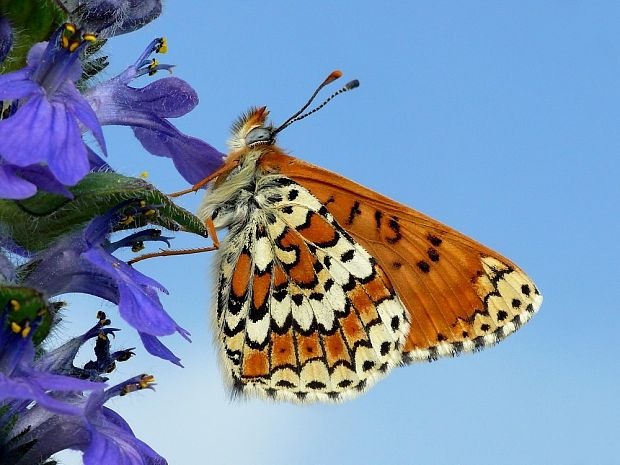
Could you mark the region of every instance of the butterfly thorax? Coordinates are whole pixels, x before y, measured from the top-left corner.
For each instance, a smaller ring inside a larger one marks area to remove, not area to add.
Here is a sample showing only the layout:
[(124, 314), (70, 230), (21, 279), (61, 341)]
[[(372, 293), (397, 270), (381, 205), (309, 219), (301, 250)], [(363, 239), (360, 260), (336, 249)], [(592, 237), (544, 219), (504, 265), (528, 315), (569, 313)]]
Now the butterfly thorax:
[(229, 157), (235, 156), (239, 160), (239, 164), (227, 174), (215, 180), (208, 188), (198, 213), (201, 218), (212, 218), (216, 229), (227, 228), (244, 225), (251, 221), (252, 215), (256, 210), (267, 207), (265, 203), (266, 197), (260, 193), (261, 188), (267, 187), (261, 181), (265, 174), (257, 165), (258, 160), (266, 153), (272, 151), (280, 151), (276, 146), (262, 146), (260, 147), (243, 149), (232, 153)]

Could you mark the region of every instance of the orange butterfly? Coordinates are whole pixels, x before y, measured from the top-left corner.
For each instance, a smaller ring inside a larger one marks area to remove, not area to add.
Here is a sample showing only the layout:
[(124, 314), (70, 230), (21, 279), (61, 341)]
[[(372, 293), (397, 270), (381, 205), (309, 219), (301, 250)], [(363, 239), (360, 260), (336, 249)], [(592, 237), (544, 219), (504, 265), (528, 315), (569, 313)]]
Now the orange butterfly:
[[(542, 297), (532, 281), (511, 261), (441, 223), (336, 174), (287, 155), (275, 143), (275, 135), (290, 124), (318, 110), (334, 96), (359, 85), (354, 80), (313, 111), (301, 115), (322, 88), (342, 75), (336, 70), (317, 89), (308, 103), (276, 130), (265, 122), (268, 114), (265, 107), (250, 110), (235, 123), (229, 145), (231, 150), (222, 169), (187, 191), (196, 190), (211, 180), (199, 212), (211, 231), (218, 254), (214, 325), (224, 370), (234, 392), (255, 393), (291, 401), (335, 401), (353, 397), (367, 389), (397, 365), (478, 350), (498, 342), (528, 321), (541, 305)], [(228, 236), (219, 244), (214, 230), (228, 228)]]

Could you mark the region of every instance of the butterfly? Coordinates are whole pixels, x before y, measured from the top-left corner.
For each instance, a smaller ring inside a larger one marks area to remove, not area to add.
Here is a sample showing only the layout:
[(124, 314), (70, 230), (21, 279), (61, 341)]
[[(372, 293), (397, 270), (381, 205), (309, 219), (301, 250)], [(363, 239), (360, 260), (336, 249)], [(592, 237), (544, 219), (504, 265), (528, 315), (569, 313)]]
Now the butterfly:
[[(201, 184), (209, 184), (198, 213), (209, 227), (217, 249), (215, 297), (213, 324), (224, 373), (235, 393), (256, 394), (280, 400), (299, 401), (337, 401), (351, 398), (368, 389), (396, 366), (476, 351), (498, 342), (526, 323), (541, 306), (542, 296), (530, 278), (511, 261), (488, 248), (429, 217), (343, 177), (289, 155), (276, 145), (276, 136), (283, 128), (323, 107), (334, 96), (358, 86), (353, 80), (315, 109), (302, 115), (322, 88), (342, 75), (336, 70), (319, 87), (305, 106), (277, 129), (267, 123), (268, 112), (265, 107), (251, 109), (234, 124), (224, 165)], [(220, 244), (215, 233), (223, 228), (229, 231)]]

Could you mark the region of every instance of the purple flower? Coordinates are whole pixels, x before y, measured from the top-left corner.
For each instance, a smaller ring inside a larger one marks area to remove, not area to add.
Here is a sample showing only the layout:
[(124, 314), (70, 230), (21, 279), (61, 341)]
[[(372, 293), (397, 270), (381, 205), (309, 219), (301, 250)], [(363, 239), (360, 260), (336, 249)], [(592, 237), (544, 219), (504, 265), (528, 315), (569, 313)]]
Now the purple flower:
[(7, 18), (0, 16), (0, 64), (5, 60), (11, 49), (13, 42), (13, 35), (11, 27), (9, 22)]
[[(136, 438), (129, 426), (118, 414), (103, 405), (110, 399), (144, 389), (152, 389), (154, 378), (148, 375), (139, 375), (107, 390), (100, 389), (87, 396), (80, 390), (54, 393), (56, 399), (80, 414), (73, 415), (60, 415), (39, 403), (29, 408), (28, 402), (14, 403), (0, 413), (0, 431), (4, 429), (7, 441), (0, 443), (0, 462), (24, 465), (41, 462), (62, 450), (73, 449), (84, 451), (84, 463), (88, 465), (116, 464), (123, 465), (165, 465), (166, 461), (143, 442)], [(82, 335), (69, 341), (53, 351), (46, 353), (37, 360), (36, 366), (39, 370), (51, 373), (69, 373), (74, 377), (98, 380), (115, 368), (115, 362), (127, 360), (132, 353), (131, 349), (110, 353), (109, 335), (119, 330), (109, 327), (110, 321), (103, 312), (98, 312), (98, 324)], [(79, 368), (74, 366), (74, 360), (78, 351), (85, 342), (93, 338), (97, 338), (95, 349), (96, 359)]]
[(26, 465), (32, 463), (34, 458), (48, 457), (61, 450), (72, 449), (84, 452), (83, 460), (85, 465), (164, 465), (168, 463), (145, 443), (136, 438), (132, 430), (121, 416), (103, 405), (112, 398), (126, 395), (137, 390), (152, 389), (153, 377), (148, 375), (138, 375), (105, 391), (94, 392), (88, 397), (78, 394), (66, 395), (64, 400), (84, 409), (84, 416), (57, 416), (36, 406), (20, 417), (13, 430), (29, 429), (22, 441), (36, 439), (34, 446), (15, 465)]
[(134, 214), (139, 215), (153, 209), (148, 206), (133, 207), (126, 203), (107, 214), (92, 220), (83, 232), (65, 237), (33, 260), (38, 264), (25, 279), (25, 284), (45, 291), (49, 297), (75, 292), (88, 294), (100, 297), (118, 305), (121, 316), (137, 330), (147, 351), (154, 355), (181, 366), (179, 359), (159, 341), (159, 337), (178, 333), (189, 341), (189, 333), (178, 325), (165, 311), (158, 297), (158, 291), (167, 293), (166, 289), (156, 281), (144, 275), (111, 254), (120, 248), (129, 247), (136, 251), (140, 250), (145, 242), (157, 241), (167, 243), (169, 238), (161, 236), (160, 230), (146, 229), (114, 242), (109, 241), (109, 236), (119, 222), (128, 220), (121, 210), (134, 208)]
[(7, 163), (0, 158), (0, 198), (13, 199), (24, 199), (30, 197), (36, 193), (38, 189), (72, 198), (72, 194), (54, 176), (48, 167), (36, 164), (21, 167)]
[[(0, 175), (3, 181), (11, 184), (11, 190), (5, 187), (4, 194), (12, 198), (23, 198), (33, 191), (35, 186), (56, 192), (64, 185), (74, 185), (86, 175), (90, 168), (88, 151), (82, 139), (82, 128), (90, 130), (105, 154), (105, 144), (101, 127), (93, 110), (75, 87), (75, 82), (81, 77), (81, 65), (78, 58), (80, 52), (93, 37), (86, 34), (82, 38), (74, 26), (67, 24), (57, 30), (52, 36), (48, 44), (42, 43), (34, 45), (28, 55), (28, 64), (24, 69), (0, 76), (0, 101), (18, 101), (9, 117), (0, 121)], [(54, 184), (50, 179), (59, 181)]]
[(146, 24), (152, 21), (160, 15), (162, 10), (161, 0), (61, 0), (57, 1), (68, 11), (74, 20), (87, 30), (97, 32), (100, 36), (105, 38), (130, 32), (140, 28)]
[(164, 39), (155, 39), (147, 48), (135, 63), (119, 75), (88, 90), (84, 95), (95, 111), (99, 120), (102, 125), (126, 125), (132, 127), (136, 136), (147, 150), (155, 155), (171, 158), (180, 174), (190, 183), (194, 184), (208, 176), (223, 163), (224, 155), (208, 144), (198, 139), (184, 134), (174, 127), (167, 119), (181, 116), (192, 110), (198, 104), (198, 98), (193, 88), (183, 80), (173, 77), (160, 79), (142, 88), (129, 87), (129, 83), (135, 79), (146, 74), (152, 75), (159, 70), (170, 70), (172, 65), (159, 64), (156, 60), (148, 60), (151, 53), (164, 51), (166, 46)]
[(36, 366), (35, 361), (35, 352), (32, 337), (42, 317), (40, 315), (36, 321), (8, 322), (8, 311), (19, 311), (19, 305), (18, 301), (12, 301), (2, 311), (0, 315), (0, 404), (16, 407), (24, 401), (28, 404), (33, 400), (42, 407), (50, 411), (65, 415), (77, 415), (82, 412), (78, 407), (62, 401), (55, 396), (59, 393), (77, 391), (101, 389), (105, 386), (100, 383), (70, 377), (54, 373)]
[(167, 462), (145, 443), (136, 438), (129, 426), (120, 415), (102, 405), (114, 396), (123, 396), (131, 392), (148, 388), (152, 390), (153, 376), (141, 375), (128, 380), (104, 392), (99, 392), (91, 394), (86, 405), (86, 427), (90, 434), (90, 442), (84, 452), (84, 465), (108, 464), (131, 465), (165, 465)]
[[(120, 329), (108, 327), (111, 323), (103, 311), (97, 313), (98, 322), (84, 334), (71, 339), (64, 344), (38, 358), (34, 366), (39, 370), (100, 382), (104, 382), (108, 379), (102, 375), (112, 372), (116, 367), (116, 362), (124, 362), (134, 355), (133, 348), (111, 352), (109, 335), (113, 335)], [(96, 360), (87, 362), (82, 369), (74, 365), (74, 360), (80, 348), (88, 341), (96, 338), (95, 350)]]

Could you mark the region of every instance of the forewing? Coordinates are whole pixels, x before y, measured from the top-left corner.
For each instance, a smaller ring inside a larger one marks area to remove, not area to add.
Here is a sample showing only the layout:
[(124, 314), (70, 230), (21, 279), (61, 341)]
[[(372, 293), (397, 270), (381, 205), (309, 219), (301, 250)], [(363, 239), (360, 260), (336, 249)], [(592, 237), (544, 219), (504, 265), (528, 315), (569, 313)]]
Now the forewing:
[(376, 260), (376, 264), (384, 271), (409, 313), (410, 329), (403, 351), (403, 362), (431, 359), (479, 349), (497, 342), (513, 332), (530, 319), (542, 304), (542, 297), (531, 279), (512, 262), (486, 247), (431, 218), (340, 176), (302, 161), (275, 151), (261, 159), (261, 169), (267, 172), (284, 174), (305, 188), (325, 206), (326, 210), (343, 229)]
[(282, 176), (267, 176), (258, 181), (256, 201), (259, 206), (246, 228), (231, 232), (222, 248), (218, 297), (217, 324), (223, 351), (224, 366), (236, 391), (253, 392), (276, 398), (292, 400), (340, 400), (364, 391), (400, 362), (402, 349), (409, 332), (408, 314), (380, 265), (349, 235), (342, 229), (323, 205), (303, 187)]

